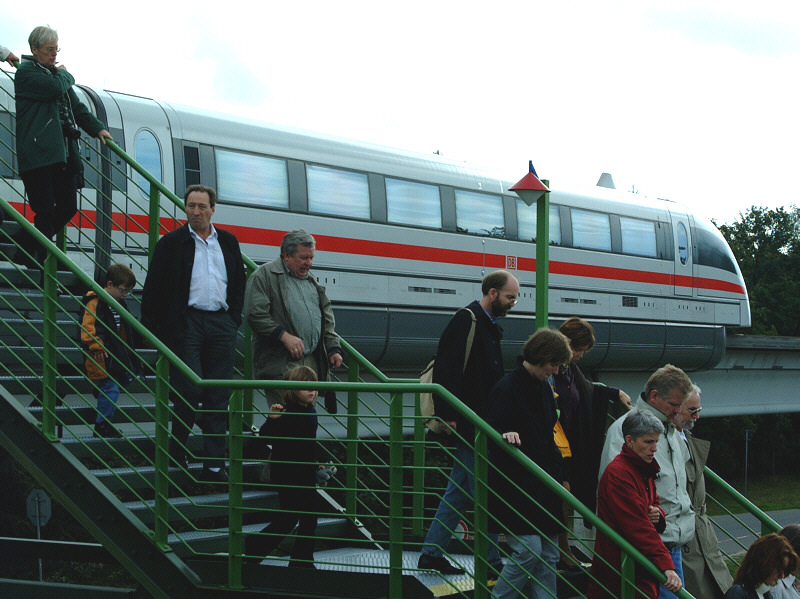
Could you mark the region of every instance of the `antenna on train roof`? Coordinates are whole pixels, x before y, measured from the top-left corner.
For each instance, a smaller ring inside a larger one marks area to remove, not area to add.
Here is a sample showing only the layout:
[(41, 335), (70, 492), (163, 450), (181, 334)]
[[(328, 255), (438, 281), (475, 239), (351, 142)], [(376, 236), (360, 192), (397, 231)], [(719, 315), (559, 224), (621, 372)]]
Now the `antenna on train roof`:
[(596, 185), (600, 187), (603, 187), (611, 189), (616, 189), (613, 179), (612, 175), (605, 172), (601, 174), (601, 175)]

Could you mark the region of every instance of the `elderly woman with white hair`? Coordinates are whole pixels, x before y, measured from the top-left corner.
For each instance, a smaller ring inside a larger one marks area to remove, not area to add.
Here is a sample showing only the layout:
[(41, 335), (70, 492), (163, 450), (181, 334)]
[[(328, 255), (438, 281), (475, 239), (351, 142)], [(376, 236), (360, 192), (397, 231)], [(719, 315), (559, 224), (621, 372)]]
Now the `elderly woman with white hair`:
[[(655, 480), (660, 468), (654, 457), (660, 435), (665, 431), (663, 425), (655, 415), (648, 411), (633, 409), (625, 418), (622, 425), (624, 443), (620, 452), (605, 469), (598, 486), (598, 516), (655, 564), (666, 576), (665, 588), (676, 593), (681, 587), (681, 582), (675, 570), (673, 561), (659, 534), (667, 525), (656, 490)], [(620, 597), (621, 584), (619, 571), (621, 561), (620, 548), (598, 530), (595, 551), (599, 557), (593, 561), (587, 596), (592, 599)], [(641, 596), (655, 599), (658, 595), (658, 583), (644, 569), (636, 565), (635, 584)]]
[[(63, 64), (57, 64), (58, 36), (56, 31), (48, 26), (39, 26), (32, 31), (28, 39), (32, 56), (24, 55), (15, 75), (16, 117), (17, 125), (16, 140), (18, 167), (32, 211), (36, 228), (50, 239), (70, 221), (77, 211), (77, 189), (83, 186), (83, 168), (77, 142), (82, 130), (104, 142), (113, 139), (102, 123), (79, 100), (73, 88), (75, 80)], [(30, 236), (23, 234), (16, 240), (22, 249), (14, 256), (14, 262), (35, 267), (43, 255)]]

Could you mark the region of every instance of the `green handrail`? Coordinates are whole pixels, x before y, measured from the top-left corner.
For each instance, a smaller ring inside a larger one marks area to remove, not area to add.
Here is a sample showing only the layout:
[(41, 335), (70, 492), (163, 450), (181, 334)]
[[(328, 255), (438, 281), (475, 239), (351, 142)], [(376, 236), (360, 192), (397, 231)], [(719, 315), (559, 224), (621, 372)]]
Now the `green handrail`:
[[(57, 296), (56, 264), (61, 263), (71, 271), (87, 289), (92, 289), (159, 353), (156, 368), (156, 458), (154, 542), (167, 552), (168, 514), (169, 367), (175, 368), (199, 387), (224, 387), (233, 389), (230, 428), (231, 432), (229, 586), (241, 586), (241, 565), (242, 415), (252, 412), (252, 399), (248, 407), (247, 398), (257, 390), (276, 388), (308, 389), (309, 383), (252, 379), (251, 357), (246, 358), (244, 369), (251, 368), (245, 380), (203, 380), (70, 260), (63, 249), (46, 238), (1, 197), (0, 207), (47, 251), (44, 267), (44, 294), (45, 298), (43, 432), (50, 440), (56, 441), (55, 384), (57, 374), (55, 353)], [(632, 583), (633, 563), (639, 563), (657, 580), (663, 580), (661, 572), (645, 557), (518, 450), (503, 442), (501, 436), (440, 385), (421, 385), (417, 381), (387, 377), (343, 339), (341, 344), (348, 354), (349, 383), (317, 382), (313, 388), (347, 391), (348, 399), (346, 454), (347, 458), (346, 511), (351, 514), (357, 513), (358, 448), (359, 440), (358, 394), (367, 391), (390, 392), (390, 494), (403, 492), (403, 398), (405, 394), (438, 393), (475, 426), (475, 446), (476, 460), (475, 535), (476, 580), (486, 580), (487, 521), (488, 479), (487, 444), (493, 441), (540, 478), (548, 488), (622, 548), (624, 578)], [(139, 165), (112, 141), (107, 146), (149, 182), (151, 207), (148, 250), (151, 254), (160, 232), (160, 200), (161, 194), (182, 209), (183, 202)], [(402, 597), (402, 503), (390, 503), (390, 597)], [(414, 430), (414, 514), (422, 513), (421, 490), (425, 478), (420, 466), (424, 463), (424, 427), (417, 407)], [(748, 511), (755, 514), (762, 523), (762, 532), (779, 530), (779, 525), (706, 467), (706, 474)], [(487, 586), (476, 584), (475, 596), (480, 598), (488, 596)], [(377, 380), (373, 383), (359, 382), (362, 370)], [(257, 267), (252, 260), (243, 255), (249, 273)], [(415, 530), (421, 531), (421, 518), (415, 518)], [(678, 595), (684, 599), (692, 597), (683, 589)], [(629, 584), (623, 584), (624, 593), (633, 592)]]

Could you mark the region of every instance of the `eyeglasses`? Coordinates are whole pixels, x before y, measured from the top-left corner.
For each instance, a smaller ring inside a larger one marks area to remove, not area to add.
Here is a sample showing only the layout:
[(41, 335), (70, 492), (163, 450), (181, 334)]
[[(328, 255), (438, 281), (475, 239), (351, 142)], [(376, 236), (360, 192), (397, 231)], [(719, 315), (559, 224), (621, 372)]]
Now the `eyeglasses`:
[(57, 53), (61, 51), (60, 47), (59, 47), (47, 46), (49, 47), (40, 48), (44, 53), (51, 54)]
[(123, 287), (117, 286), (116, 289), (123, 295), (127, 295), (131, 293), (132, 289), (130, 289)]
[(695, 415), (699, 413), (703, 408), (702, 407), (699, 407), (695, 408), (687, 408), (687, 409), (691, 415)]

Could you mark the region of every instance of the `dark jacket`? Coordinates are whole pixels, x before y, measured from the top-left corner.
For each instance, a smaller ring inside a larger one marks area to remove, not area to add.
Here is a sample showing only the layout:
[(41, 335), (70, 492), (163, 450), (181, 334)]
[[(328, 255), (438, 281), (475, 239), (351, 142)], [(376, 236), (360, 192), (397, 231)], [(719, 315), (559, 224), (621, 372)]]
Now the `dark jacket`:
[[(549, 384), (534, 377), (520, 363), (516, 369), (501, 379), (493, 388), (489, 396), (486, 420), (499, 433), (518, 432), (521, 443), (519, 450), (561, 484), (563, 480), (562, 457), (554, 442), (553, 430), (556, 420), (555, 400)], [(500, 447), (490, 443), (489, 454), (490, 470), (489, 477), (490, 491), (489, 508), (490, 518), (489, 528), (493, 533), (506, 531), (518, 534), (540, 534), (554, 535), (562, 529), (558, 516), (561, 512), (561, 500), (536, 477)]]
[[(245, 298), (246, 302), (245, 311), (247, 320), (252, 330), (252, 344), (255, 379), (276, 379), (281, 377), (290, 369), (296, 365), (280, 340), (284, 331), (296, 336), (298, 332), (290, 317), (286, 284), (286, 271), (284, 267), (283, 259), (280, 257), (261, 266), (252, 274), (247, 283)], [(322, 322), (319, 342), (314, 351), (315, 367), (319, 380), (327, 380), (329, 371), (329, 356), (335, 353), (343, 354), (339, 338), (335, 331), (335, 321), (332, 306), (323, 286), (319, 285), (313, 274), (309, 274), (309, 279), (317, 291)]]
[[(129, 348), (134, 347), (136, 337), (130, 325), (121, 318), (119, 332), (117, 328), (115, 318), (112, 310), (109, 305), (102, 301), (94, 291), (90, 291), (81, 299), (84, 306), (81, 317), (81, 340), (85, 351), (92, 352), (103, 350), (108, 354), (108, 358), (96, 358), (87, 356), (85, 360), (87, 375), (93, 381), (103, 380), (110, 377), (121, 386), (129, 382), (140, 372), (138, 358)], [(118, 302), (127, 309), (125, 299), (119, 299)]]
[[(724, 594), (724, 599), (758, 599), (758, 596), (754, 589), (752, 589), (741, 584), (735, 584)], [(768, 592), (764, 594), (764, 599), (770, 599), (772, 595)]]
[(557, 392), (564, 385), (574, 385), (578, 392), (579, 400), (576, 412), (572, 416), (572, 432), (565, 429), (572, 454), (571, 468), (573, 476), (569, 482), (572, 494), (594, 512), (596, 508), (597, 481), (599, 477), (599, 468), (605, 434), (609, 403), (619, 397), (619, 389), (596, 385), (586, 379), (577, 364), (569, 364), (568, 375), (561, 372), (554, 377)]
[[(647, 463), (624, 444), (620, 453), (607, 466), (598, 484), (598, 515), (601, 519), (654, 563), (660, 571), (674, 569), (674, 563), (669, 552), (661, 539), (660, 534), (666, 527), (666, 521), (656, 489), (655, 478), (660, 469), (657, 460)], [(620, 567), (621, 560), (619, 547), (598, 530), (595, 545), (595, 552), (604, 559), (594, 559), (590, 574), (611, 591), (610, 595), (594, 581), (590, 580), (586, 595), (591, 599), (620, 597), (620, 577), (617, 572)], [(654, 599), (658, 596), (658, 583), (637, 564), (634, 584), (644, 592), (642, 596)], [(662, 516), (656, 525), (650, 521), (648, 509), (650, 505), (658, 506)]]
[[(500, 327), (492, 322), (478, 301), (474, 301), (466, 307), (473, 312), (476, 318), (476, 328), (470, 355), (465, 370), (464, 361), (467, 339), (472, 321), (470, 316), (462, 310), (458, 311), (449, 322), (439, 341), (433, 373), (433, 382), (440, 384), (458, 398), (461, 402), (480, 415), (485, 411), (489, 394), (496, 382), (502, 378), (504, 373), (500, 342), (502, 335)], [(470, 443), (474, 438), (474, 426), (462, 417), (447, 401), (434, 394), (435, 414), (446, 421), (456, 421), (457, 433)]]
[[(67, 141), (62, 130), (59, 112), (59, 99), (66, 95), (69, 101), (76, 124), (94, 138), (105, 127), (78, 98), (72, 88), (75, 82), (73, 77), (64, 69), (52, 71), (23, 55), (23, 60), (16, 72), (15, 79), (16, 113), (16, 146), (20, 173), (54, 164), (67, 162), (68, 144), (73, 144), (73, 150), (77, 157), (77, 140)], [(82, 160), (75, 163), (82, 169)]]
[(272, 445), (271, 462), (271, 481), (276, 484), (311, 486), (316, 485), (316, 472), (318, 468), (318, 461), (316, 436), (318, 419), (314, 406), (302, 406), (294, 404), (286, 404), (286, 411), (276, 418), (267, 418), (262, 433)]
[[(141, 305), (142, 323), (171, 348), (179, 341), (185, 323), (195, 251), (195, 243), (188, 226), (184, 226), (163, 236), (156, 245), (144, 285)], [(223, 254), (228, 278), (226, 302), (228, 306), (228, 312), (238, 327), (241, 323), (245, 283), (245, 271), (238, 241), (233, 234), (215, 227)]]

